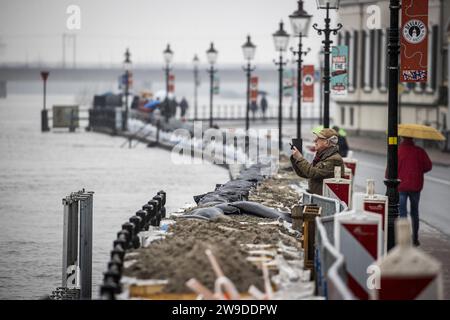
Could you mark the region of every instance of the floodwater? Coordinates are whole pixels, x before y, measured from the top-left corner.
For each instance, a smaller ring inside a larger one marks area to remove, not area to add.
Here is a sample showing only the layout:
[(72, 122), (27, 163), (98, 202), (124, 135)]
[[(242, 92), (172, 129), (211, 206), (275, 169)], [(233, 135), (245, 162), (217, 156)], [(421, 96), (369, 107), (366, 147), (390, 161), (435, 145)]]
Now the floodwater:
[[(65, 130), (40, 133), (40, 111), (42, 104), (42, 96), (20, 95), (0, 100), (0, 299), (39, 299), (61, 285), (63, 198), (71, 192), (84, 188), (94, 193), (93, 264), (93, 298), (97, 296), (112, 246), (112, 242), (123, 223), (160, 190), (167, 191), (167, 213), (172, 212), (187, 203), (193, 203), (192, 196), (213, 190), (216, 183), (223, 183), (229, 180), (228, 172), (223, 168), (210, 164), (173, 164), (169, 152), (163, 150), (146, 148), (142, 143), (131, 149), (121, 147), (125, 139), (85, 131), (82, 127), (75, 133), (69, 133)], [(48, 97), (47, 105), (73, 103), (73, 97), (55, 95)]]

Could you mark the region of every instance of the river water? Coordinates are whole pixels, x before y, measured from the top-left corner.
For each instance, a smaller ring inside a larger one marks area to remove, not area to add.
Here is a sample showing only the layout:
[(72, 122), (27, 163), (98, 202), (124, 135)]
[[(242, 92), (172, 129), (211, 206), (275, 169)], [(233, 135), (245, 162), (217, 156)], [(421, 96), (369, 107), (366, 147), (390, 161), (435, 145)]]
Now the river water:
[[(114, 238), (121, 225), (161, 189), (167, 192), (167, 212), (171, 212), (187, 203), (193, 203), (192, 196), (213, 190), (216, 183), (223, 183), (229, 180), (228, 172), (223, 168), (210, 164), (175, 164), (171, 162), (170, 152), (148, 148), (140, 143), (134, 149), (122, 148), (123, 138), (87, 132), (80, 128), (76, 133), (69, 133), (65, 130), (40, 133), (40, 110), (42, 105), (41, 96), (22, 95), (0, 100), (0, 299), (38, 299), (54, 290), (61, 282), (63, 205), (61, 199), (70, 193), (84, 188), (94, 193), (93, 266), (93, 297), (97, 296)], [(72, 96), (48, 96), (48, 105), (74, 103)]]

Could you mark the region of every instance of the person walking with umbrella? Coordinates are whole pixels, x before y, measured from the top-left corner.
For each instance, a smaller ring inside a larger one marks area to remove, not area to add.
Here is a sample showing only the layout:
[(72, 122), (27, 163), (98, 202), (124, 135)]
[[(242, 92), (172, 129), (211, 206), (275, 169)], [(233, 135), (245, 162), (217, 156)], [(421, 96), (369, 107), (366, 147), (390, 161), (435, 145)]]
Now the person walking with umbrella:
[(434, 128), (421, 125), (411, 124), (400, 124), (399, 127), (398, 135), (402, 137), (402, 141), (398, 148), (398, 176), (400, 183), (398, 188), (399, 194), (399, 205), (400, 217), (407, 218), (407, 203), (409, 198), (410, 206), (410, 214), (412, 222), (412, 238), (414, 246), (420, 246), (418, 235), (419, 229), (419, 208), (420, 194), (424, 185), (424, 174), (432, 170), (432, 163), (428, 155), (424, 149), (415, 145), (413, 139), (414, 138), (434, 140), (441, 140), (445, 138)]

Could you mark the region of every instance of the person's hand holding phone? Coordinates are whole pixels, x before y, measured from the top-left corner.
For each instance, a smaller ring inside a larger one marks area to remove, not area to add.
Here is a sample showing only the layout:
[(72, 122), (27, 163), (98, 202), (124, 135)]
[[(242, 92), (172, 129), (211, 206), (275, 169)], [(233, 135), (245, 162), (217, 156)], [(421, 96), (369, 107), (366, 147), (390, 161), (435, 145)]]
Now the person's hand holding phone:
[(293, 157), (297, 160), (299, 160), (303, 158), (302, 154), (301, 153), (295, 146), (291, 146), (292, 152)]

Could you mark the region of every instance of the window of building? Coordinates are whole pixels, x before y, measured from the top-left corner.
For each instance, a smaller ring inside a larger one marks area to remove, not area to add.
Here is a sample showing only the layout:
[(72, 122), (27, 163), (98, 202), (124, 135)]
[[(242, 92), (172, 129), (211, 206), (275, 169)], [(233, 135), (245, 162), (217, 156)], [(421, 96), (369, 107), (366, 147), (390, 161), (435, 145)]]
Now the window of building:
[(371, 77), (372, 73), (371, 71), (373, 64), (372, 57), (373, 59), (371, 43), (372, 45), (371, 38), (372, 32), (364, 31), (363, 30), (364, 38), (364, 63), (363, 68), (364, 66), (363, 88), (366, 92), (371, 90)]
[(426, 91), (430, 93), (436, 91), (437, 75), (437, 58), (438, 44), (439, 38), (438, 40), (439, 32), (438, 27), (439, 26), (435, 25), (429, 28), (428, 43), (428, 74), (426, 86)]
[(352, 62), (353, 70), (353, 76), (352, 80), (351, 85), (354, 89), (356, 89), (358, 84), (357, 79), (358, 79), (357, 75), (358, 65), (358, 31), (354, 29), (353, 34), (353, 44), (351, 47), (351, 52), (350, 54)]
[(377, 86), (380, 91), (387, 91), (386, 84), (386, 70), (387, 66), (386, 65), (387, 57), (386, 34), (386, 30), (380, 29), (376, 31), (378, 35), (377, 40)]
[(352, 126), (353, 128), (354, 124), (354, 107), (350, 107), (350, 126)]
[(345, 125), (345, 107), (341, 107), (340, 109), (341, 115), (340, 114), (341, 118), (340, 116), (341, 121), (341, 125)]
[(353, 51), (352, 36), (350, 32), (346, 30), (345, 35), (345, 44), (348, 48), (348, 63), (347, 61), (348, 75), (349, 75), (348, 80), (349, 91), (354, 91), (353, 68), (352, 62), (353, 56)]

